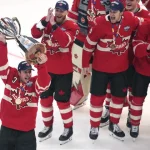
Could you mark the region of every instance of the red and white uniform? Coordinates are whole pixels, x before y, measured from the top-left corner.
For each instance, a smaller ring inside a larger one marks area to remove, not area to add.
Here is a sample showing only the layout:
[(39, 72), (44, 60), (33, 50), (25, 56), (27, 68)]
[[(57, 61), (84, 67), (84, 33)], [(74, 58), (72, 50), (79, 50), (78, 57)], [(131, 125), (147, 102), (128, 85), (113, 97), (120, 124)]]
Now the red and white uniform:
[(133, 42), (134, 49), (133, 49), (135, 56), (133, 63), (134, 66), (136, 71), (137, 72), (145, 76), (149, 76), (150, 78), (150, 69), (149, 71), (150, 63), (150, 57), (149, 59), (150, 54), (147, 50), (147, 46), (149, 45), (150, 41), (150, 28), (149, 30), (150, 22), (148, 21), (144, 22), (138, 29), (138, 32)]
[[(0, 62), (0, 76), (4, 83), (5, 84), (4, 95), (1, 102), (1, 117), (2, 125), (6, 127), (22, 131), (27, 131), (31, 130), (35, 128), (36, 121), (36, 117), (38, 104), (39, 94), (44, 91), (47, 90), (50, 85), (51, 78), (50, 77), (47, 72), (46, 64), (39, 65), (37, 66), (38, 72), (38, 76), (32, 77), (28, 83), (28, 84), (24, 85), (24, 91), (20, 93), (20, 79), (18, 75), (18, 70), (15, 68), (10, 67), (8, 64), (7, 51), (7, 47), (5, 43), (0, 42), (0, 49), (2, 52), (0, 56), (1, 61)], [(19, 96), (19, 92), (20, 94), (20, 98), (21, 102), (16, 104), (16, 100)], [(44, 78), (43, 76), (44, 73)]]
[[(33, 26), (31, 30), (32, 35), (34, 38), (38, 38), (42, 37), (42, 43), (46, 44), (48, 60), (47, 64), (48, 72), (55, 74), (55, 76), (62, 75), (66, 76), (65, 75), (73, 72), (72, 58), (71, 51), (72, 45), (79, 28), (78, 28), (77, 24), (70, 20), (65, 20), (63, 24), (59, 25), (53, 32), (53, 30), (52, 26), (49, 21), (46, 27), (42, 26), (41, 21)], [(50, 94), (50, 96), (43, 98), (41, 98), (41, 106), (44, 125), (48, 127), (53, 124), (53, 105), (52, 105), (54, 98)], [(70, 106), (70, 102), (69, 102), (65, 99), (64, 98), (64, 102), (57, 102), (58, 107), (60, 111), (61, 116), (64, 123), (64, 128), (69, 128), (73, 125), (72, 110)], [(44, 17), (40, 20), (45, 20), (46, 17)], [(53, 83), (53, 79), (52, 77), (52, 81)], [(55, 78), (54, 81), (55, 83)]]
[[(65, 74), (70, 73), (73, 71), (72, 64), (71, 48), (78, 28), (77, 24), (70, 20), (66, 20), (64, 23), (59, 26), (56, 30), (52, 31), (52, 27), (50, 23), (48, 23), (46, 27), (42, 30), (40, 30), (37, 28), (37, 24), (34, 25), (31, 30), (32, 35), (34, 38), (38, 38), (42, 37), (42, 43), (46, 44), (48, 60), (47, 64), (48, 72), (50, 72), (56, 74)], [(40, 20), (45, 20), (46, 17), (44, 17)]]
[[(135, 38), (134, 37), (133, 44), (133, 49), (135, 57), (134, 58), (133, 64), (135, 68), (136, 72), (144, 76), (145, 76), (146, 80), (149, 77), (150, 80), (150, 69), (149, 71), (150, 65), (150, 54), (147, 50), (147, 46), (149, 45), (150, 41), (150, 31), (149, 26), (150, 28), (150, 23), (149, 21), (145, 21), (140, 27), (139, 25), (138, 31)], [(130, 112), (131, 120), (132, 125), (139, 125), (140, 123), (141, 118), (142, 114), (142, 108), (145, 98), (145, 96), (140, 96), (134, 95), (131, 104), (131, 108)], [(139, 84), (140, 85), (140, 81), (137, 81)], [(146, 93), (147, 93), (147, 91), (143, 91)], [(144, 84), (148, 85), (147, 83)], [(140, 88), (139, 86), (138, 88)]]
[[(100, 0), (87, 0), (88, 5), (87, 10), (88, 25), (89, 29), (88, 29), (89, 31), (90, 27), (94, 25), (93, 20), (90, 15), (92, 12), (95, 17), (94, 18), (98, 16), (102, 16), (106, 14), (105, 7), (101, 2), (103, 1)], [(78, 8), (79, 8), (80, 1), (84, 1), (81, 3), (85, 3), (84, 0), (74, 0), (73, 3), (72, 7), (68, 14), (68, 17), (77, 23), (78, 23), (78, 18), (79, 12)], [(77, 36), (77, 39), (83, 42), (85, 41), (86, 35), (85, 35), (80, 32), (79, 33)], [(92, 3), (93, 2), (95, 3)]]
[[(124, 12), (121, 23), (120, 24), (119, 35), (117, 39), (116, 37), (116, 48), (115, 50), (111, 50), (110, 45), (112, 44), (113, 40), (112, 25), (108, 19), (109, 15), (97, 18), (97, 25), (91, 29), (86, 39), (83, 52), (82, 62), (83, 68), (89, 67), (89, 61), (93, 52), (94, 52), (94, 58), (92, 66), (95, 70), (108, 73), (114, 73), (121, 72), (127, 70), (128, 66), (128, 53), (129, 41), (132, 31), (134, 31), (137, 27), (139, 23), (139, 19), (129, 12)], [(117, 32), (119, 24), (118, 26), (117, 23), (114, 27), (115, 33)]]
[[(138, 11), (133, 14), (138, 17), (143, 18), (146, 20), (146, 19), (150, 19), (150, 12), (141, 8), (140, 5), (138, 5), (139, 9)], [(129, 50), (129, 63), (132, 64), (134, 57), (132, 44), (130, 45)], [(131, 44), (132, 43), (132, 40), (134, 35), (133, 35), (131, 40)]]

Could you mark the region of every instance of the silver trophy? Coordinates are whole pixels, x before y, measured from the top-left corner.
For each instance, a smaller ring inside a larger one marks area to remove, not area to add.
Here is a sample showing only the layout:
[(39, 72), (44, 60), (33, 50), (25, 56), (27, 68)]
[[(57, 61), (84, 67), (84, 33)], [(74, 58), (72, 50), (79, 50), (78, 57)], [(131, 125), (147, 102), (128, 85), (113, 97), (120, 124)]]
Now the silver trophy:
[(21, 26), (19, 20), (15, 17), (11, 19), (7, 17), (0, 19), (0, 32), (5, 35), (7, 40), (11, 39), (15, 39), (17, 42), (20, 48), (24, 51), (26, 59), (27, 62), (31, 64), (36, 64), (37, 62), (37, 57), (38, 57), (40, 53), (46, 53), (46, 49), (45, 45), (40, 43), (34, 39), (34, 38), (23, 35), (21, 35)]

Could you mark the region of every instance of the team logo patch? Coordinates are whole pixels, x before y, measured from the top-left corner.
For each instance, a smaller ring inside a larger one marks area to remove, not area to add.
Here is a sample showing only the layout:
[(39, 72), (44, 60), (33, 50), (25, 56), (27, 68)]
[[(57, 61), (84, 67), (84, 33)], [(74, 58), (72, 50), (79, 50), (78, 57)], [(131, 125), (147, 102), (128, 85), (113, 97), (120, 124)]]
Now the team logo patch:
[(63, 96), (65, 93), (63, 90), (61, 90), (57, 93), (59, 93), (59, 95)]
[(82, 16), (81, 21), (83, 23), (85, 23), (85, 20)]
[(77, 60), (78, 56), (77, 54), (76, 54), (74, 54), (74, 58), (76, 58)]
[(66, 29), (62, 27), (61, 29), (62, 31), (66, 31)]
[(124, 31), (128, 31), (130, 28), (130, 26), (126, 26), (125, 28), (124, 26)]
[(31, 87), (33, 84), (33, 82), (29, 81), (26, 85), (27, 87)]
[(113, 49), (112, 50), (111, 45), (114, 43), (112, 42), (107, 42), (109, 48), (110, 46), (111, 50), (110, 50), (112, 53), (117, 55), (120, 56), (127, 51), (128, 47), (128, 45), (129, 39), (126, 39), (122, 37), (119, 35), (117, 39), (117, 43), (115, 43), (115, 48)]

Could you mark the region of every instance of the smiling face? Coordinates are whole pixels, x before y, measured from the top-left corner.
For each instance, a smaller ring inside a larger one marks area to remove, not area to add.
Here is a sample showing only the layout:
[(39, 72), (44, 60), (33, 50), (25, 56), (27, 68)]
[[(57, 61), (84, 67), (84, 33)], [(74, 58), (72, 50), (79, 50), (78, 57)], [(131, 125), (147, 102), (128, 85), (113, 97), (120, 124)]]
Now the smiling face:
[(118, 10), (111, 10), (109, 11), (110, 19), (111, 23), (116, 23), (120, 21), (121, 19), (121, 15), (122, 17), (123, 12), (121, 12)]
[(32, 71), (30, 70), (20, 70), (22, 71), (18, 71), (18, 72), (20, 79), (21, 82), (26, 83), (30, 80), (32, 73)]
[(126, 0), (126, 10), (134, 12), (135, 8), (136, 9), (139, 2), (139, 0)]
[(55, 15), (56, 23), (61, 24), (63, 23), (66, 18), (66, 17), (68, 13), (68, 12), (66, 9), (65, 11), (59, 8), (56, 8), (55, 11)]

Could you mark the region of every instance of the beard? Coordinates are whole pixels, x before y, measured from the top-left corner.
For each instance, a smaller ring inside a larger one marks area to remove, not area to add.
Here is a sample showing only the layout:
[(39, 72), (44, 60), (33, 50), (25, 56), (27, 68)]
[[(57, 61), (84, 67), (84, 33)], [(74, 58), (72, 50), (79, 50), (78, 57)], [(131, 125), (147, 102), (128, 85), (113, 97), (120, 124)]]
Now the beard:
[(58, 17), (56, 15), (56, 23), (58, 24), (62, 24), (66, 18), (66, 16)]

